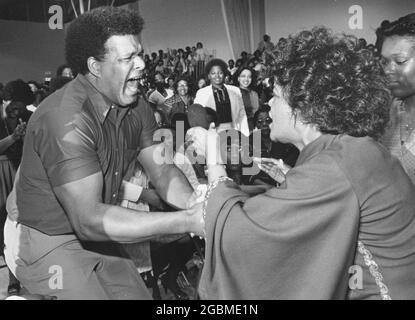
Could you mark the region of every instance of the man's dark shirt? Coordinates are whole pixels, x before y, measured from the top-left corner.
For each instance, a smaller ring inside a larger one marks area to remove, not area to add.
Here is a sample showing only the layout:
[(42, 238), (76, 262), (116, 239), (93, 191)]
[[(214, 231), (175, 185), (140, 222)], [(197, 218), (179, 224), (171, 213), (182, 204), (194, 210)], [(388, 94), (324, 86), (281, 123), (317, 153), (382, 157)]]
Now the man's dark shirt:
[(18, 222), (50, 235), (68, 234), (74, 232), (67, 215), (51, 189), (86, 177), (102, 171), (104, 181), (102, 193), (103, 203), (116, 204), (119, 189), (129, 164), (136, 160), (140, 150), (153, 144), (153, 134), (157, 127), (153, 113), (145, 101), (141, 99), (131, 107), (120, 108), (114, 105), (94, 88), (84, 76), (79, 75), (73, 81), (47, 98), (37, 109), (29, 121), (25, 141), (19, 181), (16, 189), (19, 214)]

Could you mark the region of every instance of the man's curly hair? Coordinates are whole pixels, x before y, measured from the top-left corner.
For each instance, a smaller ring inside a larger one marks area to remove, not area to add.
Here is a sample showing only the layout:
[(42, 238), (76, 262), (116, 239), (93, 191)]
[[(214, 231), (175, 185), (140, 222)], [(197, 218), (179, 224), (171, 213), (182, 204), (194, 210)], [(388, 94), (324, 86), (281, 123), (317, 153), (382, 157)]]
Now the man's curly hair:
[(379, 60), (374, 56), (374, 52), (360, 46), (357, 38), (353, 36), (342, 35), (334, 36), (331, 31), (324, 27), (316, 27), (309, 31), (303, 31), (289, 37), (286, 43), (276, 50), (275, 78), (277, 83), (282, 86), (285, 98), (295, 114), (299, 111), (303, 122), (309, 124), (314, 124), (322, 133), (339, 134), (346, 134), (357, 137), (368, 136), (379, 138), (382, 134), (389, 118), (389, 107), (390, 97), (386, 87), (384, 74)]
[(111, 36), (118, 35), (138, 35), (142, 30), (144, 22), (137, 12), (117, 7), (104, 6), (96, 8), (80, 16), (71, 23), (68, 29), (65, 40), (65, 49), (66, 61), (74, 72), (84, 74), (88, 73), (87, 58), (94, 57), (98, 59), (102, 59), (106, 52), (105, 43)]

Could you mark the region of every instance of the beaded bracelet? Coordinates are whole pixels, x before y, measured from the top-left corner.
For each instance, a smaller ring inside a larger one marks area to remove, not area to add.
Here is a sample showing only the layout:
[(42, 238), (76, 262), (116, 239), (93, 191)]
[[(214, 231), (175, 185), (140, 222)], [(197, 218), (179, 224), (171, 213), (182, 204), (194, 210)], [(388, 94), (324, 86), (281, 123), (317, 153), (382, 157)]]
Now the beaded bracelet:
[[(206, 213), (207, 203), (210, 196), (210, 195), (220, 182), (225, 181), (233, 181), (234, 180), (226, 176), (221, 176), (212, 182), (208, 185), (207, 189), (203, 203), (202, 216), (203, 221), (203, 225), (204, 225), (206, 218)], [(205, 230), (205, 234), (206, 236), (206, 232)]]

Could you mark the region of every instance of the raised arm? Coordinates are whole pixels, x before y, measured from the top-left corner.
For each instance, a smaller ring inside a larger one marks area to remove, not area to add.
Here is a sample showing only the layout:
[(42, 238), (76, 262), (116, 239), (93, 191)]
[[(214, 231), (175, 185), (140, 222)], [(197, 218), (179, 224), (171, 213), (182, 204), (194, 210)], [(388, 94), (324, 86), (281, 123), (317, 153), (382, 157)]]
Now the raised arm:
[[(173, 160), (168, 157), (168, 152), (163, 153), (164, 144), (157, 144), (148, 147), (142, 150), (139, 155), (138, 158), (146, 173), (155, 187), (159, 195), (170, 204), (177, 208), (183, 209), (187, 207), (187, 204), (193, 192), (193, 189), (184, 174), (173, 164)], [(160, 156), (164, 154), (163, 160)]]
[(26, 123), (21, 121), (21, 119), (19, 119), (20, 122), (15, 129), (13, 133), (4, 138), (0, 140), (0, 155), (2, 154), (11, 146), (17, 141), (23, 138), (26, 128)]

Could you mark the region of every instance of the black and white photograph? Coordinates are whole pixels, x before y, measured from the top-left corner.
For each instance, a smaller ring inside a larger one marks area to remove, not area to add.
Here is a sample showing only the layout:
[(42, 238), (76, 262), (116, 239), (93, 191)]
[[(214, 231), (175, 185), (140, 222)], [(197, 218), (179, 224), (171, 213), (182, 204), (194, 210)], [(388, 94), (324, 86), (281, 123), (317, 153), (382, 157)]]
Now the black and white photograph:
[(224, 319), (239, 316), (261, 317), (264, 301), (299, 300), (415, 300), (415, 0), (0, 0), (0, 300), (147, 300), (150, 318), (182, 319), (215, 315)]

